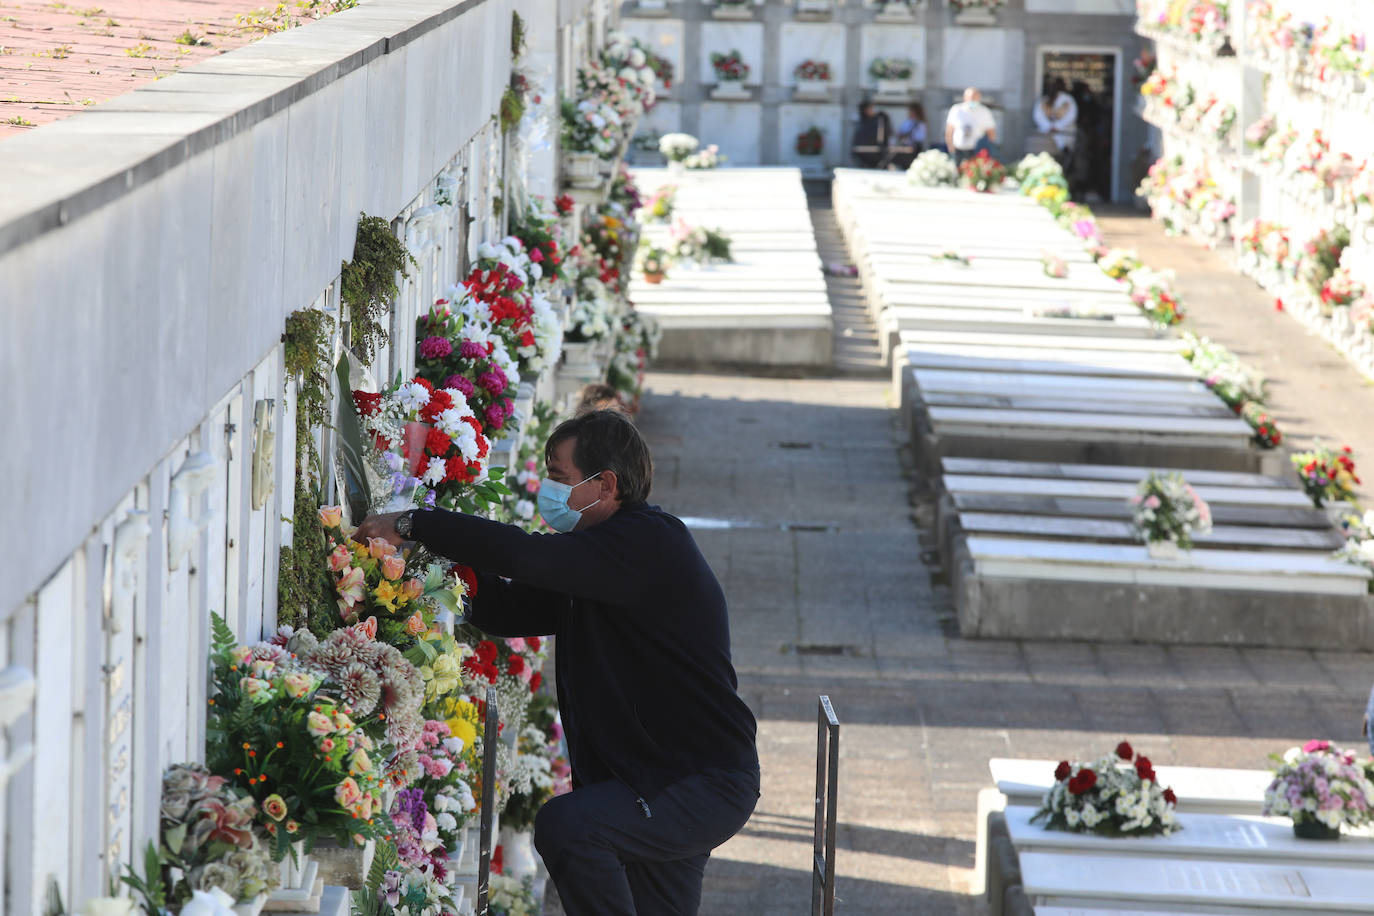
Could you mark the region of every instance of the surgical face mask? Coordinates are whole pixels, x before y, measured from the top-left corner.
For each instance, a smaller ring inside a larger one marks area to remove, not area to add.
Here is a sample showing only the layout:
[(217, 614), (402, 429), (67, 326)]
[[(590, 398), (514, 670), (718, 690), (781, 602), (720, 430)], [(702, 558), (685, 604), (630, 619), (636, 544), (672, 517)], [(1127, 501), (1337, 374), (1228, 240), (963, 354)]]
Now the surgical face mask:
[(573, 489), (581, 484), (600, 476), (600, 472), (575, 485), (569, 485), (546, 478), (541, 481), (537, 499), (538, 509), (543, 520), (556, 532), (565, 533), (573, 531), (581, 520), (584, 511), (600, 502), (599, 499), (580, 510), (573, 509), (567, 504)]

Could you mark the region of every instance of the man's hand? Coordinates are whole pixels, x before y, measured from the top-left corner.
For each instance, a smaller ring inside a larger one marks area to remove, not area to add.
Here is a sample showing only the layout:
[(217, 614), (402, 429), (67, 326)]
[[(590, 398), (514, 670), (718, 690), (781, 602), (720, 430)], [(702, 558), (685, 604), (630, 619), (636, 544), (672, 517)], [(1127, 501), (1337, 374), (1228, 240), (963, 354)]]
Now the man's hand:
[(403, 540), (397, 533), (395, 529), (395, 521), (402, 512), (398, 512), (370, 516), (364, 519), (352, 536), (354, 540), (366, 544), (369, 538), (380, 538), (398, 547), (402, 546)]

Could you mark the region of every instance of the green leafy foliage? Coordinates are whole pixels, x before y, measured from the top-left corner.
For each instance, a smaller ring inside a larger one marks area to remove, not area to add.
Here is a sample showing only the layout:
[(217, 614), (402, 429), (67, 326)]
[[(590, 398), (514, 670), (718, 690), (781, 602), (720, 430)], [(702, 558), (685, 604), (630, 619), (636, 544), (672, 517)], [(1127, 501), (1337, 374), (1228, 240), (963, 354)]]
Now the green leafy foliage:
[(399, 857), (393, 843), (386, 841), (379, 841), (376, 846), (373, 860), (363, 888), (351, 895), (351, 916), (381, 916), (391, 910), (380, 891), (387, 872), (400, 869)]
[(512, 85), (508, 85), (504, 91), (500, 103), (500, 125), (503, 133), (509, 133), (518, 126), (525, 112), (525, 102), (523, 94)]
[(362, 213), (359, 219), (352, 260), (341, 264), (342, 298), (348, 309), (354, 349), (361, 360), (369, 365), (378, 348), (386, 341), (387, 335), (381, 321), (399, 292), (396, 276), (408, 277), (407, 266), (418, 264), (405, 246), (394, 234), (387, 220)]

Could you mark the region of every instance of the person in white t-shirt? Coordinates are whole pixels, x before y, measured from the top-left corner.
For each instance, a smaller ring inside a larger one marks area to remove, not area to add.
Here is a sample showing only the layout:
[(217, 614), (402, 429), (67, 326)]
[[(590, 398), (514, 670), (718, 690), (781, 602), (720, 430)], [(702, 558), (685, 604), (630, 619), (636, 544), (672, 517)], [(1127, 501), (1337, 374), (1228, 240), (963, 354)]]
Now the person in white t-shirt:
[(992, 113), (981, 101), (981, 94), (975, 87), (964, 90), (963, 101), (952, 106), (948, 114), (945, 131), (946, 147), (949, 153), (960, 164), (983, 150), (990, 150), (992, 144), (997, 142), (997, 128)]

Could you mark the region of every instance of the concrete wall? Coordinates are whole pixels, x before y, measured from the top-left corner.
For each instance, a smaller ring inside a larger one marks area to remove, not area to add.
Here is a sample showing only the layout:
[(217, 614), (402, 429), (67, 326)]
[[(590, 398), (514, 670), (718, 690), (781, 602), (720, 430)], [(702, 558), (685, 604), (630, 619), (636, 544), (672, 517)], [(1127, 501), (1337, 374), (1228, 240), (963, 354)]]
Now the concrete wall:
[[(294, 460), (294, 389), (285, 378), (280, 340), (286, 315), (310, 306), (338, 311), (339, 264), (351, 255), (359, 212), (389, 218), (420, 261), (394, 305), (391, 345), (374, 367), (382, 379), (412, 367), (414, 315), (457, 278), (465, 250), (502, 230), (490, 202), (503, 184), (504, 142), (492, 120), (511, 69), (509, 32), (515, 0), (376, 0), (227, 54), (0, 145), (0, 378), (10, 412), (0, 446), (0, 558), (0, 912), (36, 914), (53, 886), (70, 909), (105, 890), (105, 880), (155, 833), (161, 769), (172, 762), (203, 757), (208, 612), (224, 613), (241, 636), (252, 639), (275, 626), (277, 555), (289, 538)], [(562, 35), (582, 34), (581, 49), (606, 26), (606, 4), (578, 2), (550, 17), (547, 3), (518, 0), (531, 27), (531, 49), (557, 94)], [(528, 151), (529, 185), (552, 190), (554, 153), (549, 147)], [(430, 208), (441, 170), (459, 180), (454, 207)]]
[[(1013, 160), (1023, 154), (1031, 107), (1039, 93), (1038, 52), (1049, 47), (1119, 51), (1121, 55), (1117, 197), (1129, 197), (1133, 189), (1130, 164), (1145, 141), (1145, 126), (1135, 112), (1130, 66), (1141, 44), (1134, 32), (1133, 0), (1013, 0), (997, 14), (995, 26), (958, 26), (946, 0), (927, 0), (909, 22), (881, 21), (867, 0), (846, 0), (833, 6), (829, 19), (802, 19), (793, 0), (758, 2), (749, 21), (713, 19), (710, 3), (697, 0), (670, 1), (665, 15), (649, 15), (633, 0), (621, 6), (622, 28), (641, 38), (673, 62), (677, 78), (661, 104), (641, 122), (640, 132), (685, 130), (707, 143), (717, 143), (736, 165), (782, 164), (816, 168), (818, 164), (794, 151), (796, 135), (814, 124), (825, 131), (824, 167), (849, 166), (848, 145), (858, 103), (875, 88), (866, 70), (874, 56), (905, 56), (916, 62), (912, 96), (924, 104), (932, 131), (942, 142), (944, 116), (954, 97), (970, 84), (983, 88), (1002, 126), (1002, 155)], [(751, 100), (738, 102), (713, 101), (708, 96), (715, 77), (708, 63), (711, 53), (738, 48), (750, 67)], [(793, 67), (807, 57), (830, 62), (834, 77), (830, 103), (793, 102)], [(904, 116), (903, 104), (883, 105), (896, 125)]]

